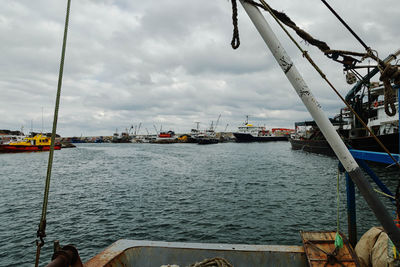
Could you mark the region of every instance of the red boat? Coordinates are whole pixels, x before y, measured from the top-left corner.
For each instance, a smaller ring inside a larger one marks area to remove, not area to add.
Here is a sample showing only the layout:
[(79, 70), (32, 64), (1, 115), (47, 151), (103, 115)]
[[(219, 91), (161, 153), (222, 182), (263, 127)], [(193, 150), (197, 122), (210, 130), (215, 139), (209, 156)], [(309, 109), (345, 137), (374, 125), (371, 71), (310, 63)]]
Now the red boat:
[[(30, 152), (49, 151), (50, 149), (51, 139), (48, 137), (44, 136), (40, 134), (35, 135), (37, 136), (31, 137), (27, 137), (20, 141), (15, 142), (11, 142), (7, 144), (1, 144), (0, 147), (0, 153), (7, 153), (26, 152)], [(55, 150), (60, 150), (61, 148), (61, 144), (55, 144), (54, 147)]]

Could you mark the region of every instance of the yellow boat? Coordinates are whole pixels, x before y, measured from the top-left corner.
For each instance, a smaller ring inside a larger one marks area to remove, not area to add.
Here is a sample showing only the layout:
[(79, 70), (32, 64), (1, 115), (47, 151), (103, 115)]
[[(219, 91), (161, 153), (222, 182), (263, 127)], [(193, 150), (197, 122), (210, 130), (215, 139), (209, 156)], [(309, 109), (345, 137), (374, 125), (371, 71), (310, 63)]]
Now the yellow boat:
[[(22, 141), (12, 142), (7, 143), (9, 144), (4, 144), (0, 145), (0, 152), (2, 153), (25, 152), (46, 151), (50, 151), (51, 142), (51, 138), (43, 135), (41, 134), (36, 134), (35, 136), (31, 137), (25, 137)], [(54, 145), (54, 149), (56, 150), (60, 150), (62, 145), (58, 143)]]

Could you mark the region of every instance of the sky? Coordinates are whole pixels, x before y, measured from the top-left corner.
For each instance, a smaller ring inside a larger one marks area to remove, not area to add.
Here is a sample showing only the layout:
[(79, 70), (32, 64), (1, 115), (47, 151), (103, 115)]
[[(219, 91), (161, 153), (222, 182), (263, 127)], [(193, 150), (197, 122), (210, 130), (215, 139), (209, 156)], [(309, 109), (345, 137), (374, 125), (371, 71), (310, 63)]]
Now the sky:
[[(231, 2), (226, 0), (169, 0), (149, 1), (127, 0), (72, 0), (57, 131), (62, 136), (88, 136), (111, 135), (116, 131), (120, 132), (141, 123), (141, 133), (155, 133), (154, 127), (181, 133), (188, 132), (200, 122), (200, 129), (207, 128), (220, 117), (217, 131), (234, 131), (244, 122), (246, 114), (253, 125), (264, 125), (268, 128), (277, 127), (293, 128), (295, 122), (312, 119), (306, 109), (286, 78), (240, 4), (238, 17), (241, 46), (235, 51), (230, 46), (233, 31)], [(0, 129), (51, 132), (54, 110), (67, 0), (1, 0), (0, 23)], [(350, 1), (330, 1), (332, 6), (364, 41), (383, 58), (399, 49), (400, 39), (399, 15), (400, 2), (392, 0), (356, 0)], [(269, 4), (275, 9), (285, 12), (297, 25), (335, 49), (364, 52), (363, 48), (348, 32), (319, 0), (300, 1), (284, 0), (269, 0)], [(328, 116), (333, 117), (343, 105), (268, 14), (263, 13), (324, 110)], [(343, 96), (352, 88), (346, 82), (342, 66), (328, 59), (317, 49), (303, 41), (290, 31), (326, 74)]]

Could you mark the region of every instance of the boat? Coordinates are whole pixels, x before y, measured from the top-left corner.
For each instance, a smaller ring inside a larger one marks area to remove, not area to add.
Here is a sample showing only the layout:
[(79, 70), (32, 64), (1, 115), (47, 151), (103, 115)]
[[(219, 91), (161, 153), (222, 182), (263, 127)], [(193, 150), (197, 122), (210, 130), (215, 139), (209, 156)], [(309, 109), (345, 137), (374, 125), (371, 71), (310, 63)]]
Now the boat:
[[(33, 134), (32, 136), (23, 138), (22, 140), (18, 141), (11, 141), (7, 143), (1, 144), (0, 145), (0, 153), (6, 153), (27, 152), (50, 151), (51, 142), (51, 138), (45, 135), (41, 134)], [(55, 150), (60, 150), (61, 148), (61, 143), (57, 143), (53, 145)]]
[(131, 138), (128, 132), (123, 132), (120, 134), (119, 135), (117, 131), (113, 134), (113, 136), (111, 140), (112, 143), (131, 143)]
[[(295, 122), (295, 131), (291, 134), (289, 139), (291, 146), (292, 150), (300, 150), (308, 152), (330, 156), (334, 156), (335, 154), (331, 147), (325, 138), (315, 121), (305, 121), (301, 122)], [(349, 130), (343, 126), (343, 122), (335, 118), (330, 120), (332, 124), (336, 129), (336, 131), (343, 137), (344, 136), (348, 137)]]
[(219, 139), (216, 136), (215, 132), (213, 132), (205, 131), (207, 132), (198, 134), (196, 140), (197, 140), (197, 144), (202, 145), (211, 144), (215, 144), (219, 143)]
[[(367, 123), (367, 125), (377, 137), (391, 153), (399, 154), (399, 113), (397, 112), (397, 116), (389, 116), (385, 111), (385, 107), (384, 86), (376, 82), (369, 85), (369, 94), (364, 95), (358, 91), (355, 95), (353, 89), (351, 90), (346, 98), (350, 101), (355, 109)], [(364, 130), (360, 124), (353, 115), (349, 114), (349, 110), (345, 109), (343, 116), (347, 115), (349, 118), (349, 122), (351, 125), (351, 129), (349, 133), (348, 144), (350, 147), (358, 150), (362, 150), (380, 152), (385, 152), (384, 150), (365, 129)], [(394, 103), (395, 113), (398, 111), (398, 96), (399, 90), (395, 90)]]
[[(383, 145), (392, 153), (399, 154), (399, 120), (397, 116), (388, 116), (385, 111), (384, 100), (384, 87), (371, 83), (368, 90), (369, 94), (365, 95), (354, 94), (354, 89), (350, 90), (350, 97), (346, 97), (356, 112), (360, 115)], [(368, 131), (364, 129), (353, 114), (345, 107), (340, 110), (340, 113), (335, 116), (331, 121), (349, 148), (360, 150), (378, 152), (386, 152)], [(302, 150), (314, 153), (329, 155), (334, 155), (334, 152), (325, 139), (314, 121), (308, 121), (304, 122), (295, 122), (296, 133), (291, 135), (290, 142), (293, 150)], [(398, 91), (396, 91), (394, 107), (398, 110)]]
[(8, 130), (2, 129), (4, 130), (0, 130), (0, 144), (2, 144), (10, 142), (22, 141), (25, 136), (23, 132), (21, 131), (14, 131)]
[(209, 128), (204, 131), (197, 131), (195, 139), (197, 143), (197, 144), (201, 145), (212, 144), (216, 144), (220, 141), (216, 134), (215, 130), (217, 127), (221, 115), (219, 115), (219, 116), (215, 125), (215, 127), (213, 120), (211, 123), (210, 128)]
[(173, 143), (177, 143), (178, 141), (177, 137), (176, 136), (174, 131), (170, 130), (168, 131), (160, 131), (155, 139), (150, 141), (152, 143), (166, 144)]
[(274, 131), (268, 130), (263, 126), (255, 126), (252, 124), (248, 123), (248, 116), (246, 116), (246, 120), (243, 126), (238, 126), (238, 132), (234, 132), (233, 134), (236, 139), (236, 142), (260, 142), (283, 141), (288, 141), (289, 134), (294, 131), (290, 129), (280, 128), (274, 128)]

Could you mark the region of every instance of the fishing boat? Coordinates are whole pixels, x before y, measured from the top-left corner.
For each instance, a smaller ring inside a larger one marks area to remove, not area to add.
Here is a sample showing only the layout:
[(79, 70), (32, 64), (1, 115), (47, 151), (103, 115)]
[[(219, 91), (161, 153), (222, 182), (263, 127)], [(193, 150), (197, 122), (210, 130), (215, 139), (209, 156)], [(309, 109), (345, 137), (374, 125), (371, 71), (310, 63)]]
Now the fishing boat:
[[(397, 113), (397, 116), (387, 114), (385, 104), (385, 90), (383, 85), (378, 82), (370, 84), (368, 88), (369, 94), (363, 94), (359, 90), (356, 94), (354, 89), (351, 90), (346, 98), (351, 102), (358, 113), (362, 115), (368, 126), (376, 136), (391, 153), (399, 153), (399, 119), (398, 115), (399, 105), (399, 89), (394, 91), (393, 100), (393, 105), (394, 113)], [(349, 113), (348, 109), (342, 112), (342, 116), (347, 116), (351, 127), (349, 134), (348, 142), (349, 146), (355, 149), (369, 151), (384, 152), (383, 148), (374, 139), (369, 132), (364, 129), (353, 115)]]
[[(334, 156), (335, 154), (333, 150), (325, 138), (315, 121), (305, 121), (301, 122), (295, 122), (295, 131), (291, 134), (289, 139), (291, 146), (292, 150), (300, 150), (313, 153), (326, 155), (330, 156)], [(342, 122), (335, 119), (330, 119), (331, 122), (340, 136), (348, 136), (349, 130), (344, 127)]]
[(248, 123), (248, 116), (246, 116), (246, 120), (243, 125), (238, 127), (238, 131), (233, 133), (234, 137), (236, 138), (236, 142), (259, 142), (282, 141), (288, 141), (288, 137), (292, 130), (288, 129), (283, 130), (283, 128), (275, 128), (274, 131), (268, 130), (263, 126), (255, 126), (252, 124)]
[[(26, 137), (19, 141), (11, 141), (7, 143), (1, 144), (0, 145), (0, 153), (4, 153), (27, 152), (50, 151), (51, 142), (51, 138), (42, 134), (35, 134), (35, 135), (28, 137)], [(61, 144), (57, 142), (54, 146), (55, 151), (56, 150), (60, 150), (61, 148)]]
[(213, 131), (206, 131), (203, 133), (198, 134), (196, 139), (197, 143), (197, 144), (202, 145), (211, 144), (215, 144), (219, 143), (219, 139), (217, 137), (215, 132)]
[[(354, 94), (354, 89), (350, 90), (348, 100), (356, 111), (361, 115), (369, 127), (384, 146), (392, 153), (399, 153), (399, 120), (398, 116), (388, 116), (385, 111), (384, 98), (384, 88), (373, 83), (368, 88), (369, 94), (365, 95)], [(349, 148), (360, 150), (379, 152), (385, 152), (384, 150), (369, 132), (360, 124), (355, 116), (346, 107), (341, 109), (339, 114), (330, 120)], [(303, 150), (309, 152), (334, 156), (334, 152), (325, 139), (320, 130), (314, 121), (307, 121), (305, 122), (296, 122), (295, 125), (296, 130), (294, 135), (291, 136), (290, 141), (293, 150)], [(394, 106), (398, 111), (398, 90), (396, 90)]]
[(131, 138), (128, 132), (121, 132), (121, 134), (118, 134), (117, 130), (113, 135), (112, 139), (111, 140), (112, 143), (129, 143), (131, 142)]
[(152, 143), (166, 144), (173, 143), (177, 143), (178, 141), (177, 137), (176, 136), (174, 131), (170, 130), (168, 131), (160, 131), (155, 139), (156, 140), (149, 141)]

